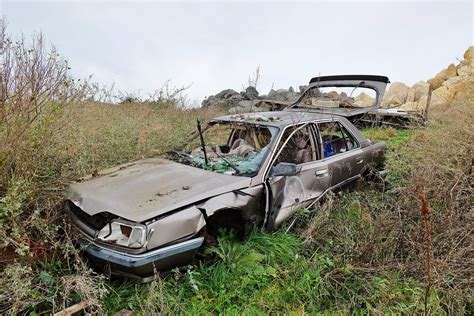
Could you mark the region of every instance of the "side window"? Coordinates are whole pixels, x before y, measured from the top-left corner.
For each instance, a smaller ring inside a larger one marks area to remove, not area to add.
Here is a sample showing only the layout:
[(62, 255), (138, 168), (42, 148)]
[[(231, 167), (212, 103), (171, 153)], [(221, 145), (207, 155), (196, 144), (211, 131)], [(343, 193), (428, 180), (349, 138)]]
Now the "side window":
[(275, 165), (281, 162), (300, 164), (310, 162), (316, 160), (318, 155), (316, 154), (314, 139), (312, 135), (312, 131), (309, 124), (307, 126), (300, 128), (298, 126), (287, 128), (284, 133), (278, 147), (278, 151), (282, 150), (275, 161)]
[(335, 155), (349, 151), (359, 147), (359, 146), (356, 140), (347, 130), (343, 125), (335, 121), (330, 122), (320, 123), (319, 122), (318, 126), (320, 134), (323, 151), (324, 158), (330, 157)]

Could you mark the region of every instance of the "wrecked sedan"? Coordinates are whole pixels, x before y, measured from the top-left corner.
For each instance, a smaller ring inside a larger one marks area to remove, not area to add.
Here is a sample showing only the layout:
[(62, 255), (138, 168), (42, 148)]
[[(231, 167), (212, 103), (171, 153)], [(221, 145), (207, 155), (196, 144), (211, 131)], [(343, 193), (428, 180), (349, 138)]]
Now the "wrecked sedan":
[(214, 119), (197, 130), (181, 149), (172, 151), (161, 157), (137, 161), (106, 170), (70, 185), (68, 197), (66, 202), (71, 221), (80, 233), (79, 243), (86, 255), (94, 265), (114, 274), (131, 277), (148, 278), (155, 270), (165, 270), (190, 263), (196, 251), (222, 229), (232, 230), (242, 239), (253, 227), (267, 231), (274, 231), (299, 208), (307, 206), (331, 190), (357, 179), (382, 166), (385, 146), (384, 142), (374, 143), (367, 139), (344, 117), (310, 112), (300, 109), (289, 109), (285, 111), (226, 116)]
[[(426, 97), (426, 106), (423, 111), (417, 110), (405, 110), (394, 107), (392, 108), (381, 108), (382, 102), (385, 92), (386, 87), (390, 82), (387, 76), (371, 75), (333, 75), (315, 77), (311, 79), (306, 89), (298, 100), (286, 106), (289, 108), (296, 108), (305, 109), (311, 112), (317, 112), (336, 115), (345, 117), (354, 124), (360, 127), (373, 126), (391, 126), (403, 128), (422, 125), (427, 119), (431, 95), (431, 89)], [(278, 105), (270, 101), (266, 101), (273, 108), (278, 108), (285, 105), (281, 103)]]

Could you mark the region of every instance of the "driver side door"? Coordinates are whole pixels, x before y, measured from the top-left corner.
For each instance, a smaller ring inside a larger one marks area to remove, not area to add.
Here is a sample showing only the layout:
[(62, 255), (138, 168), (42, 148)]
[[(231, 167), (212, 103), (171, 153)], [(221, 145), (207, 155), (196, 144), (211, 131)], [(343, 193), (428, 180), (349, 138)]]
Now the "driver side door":
[[(331, 180), (331, 175), (328, 168), (328, 163), (321, 160), (322, 151), (319, 141), (318, 132), (312, 122), (298, 125), (287, 127), (284, 132), (277, 149), (276, 154), (271, 163), (271, 168), (266, 180), (267, 194), (270, 197), (268, 203), (269, 208), (265, 228), (270, 231), (277, 229), (284, 221), (296, 213), (297, 209), (307, 206), (313, 201), (320, 196), (329, 188)], [(295, 174), (288, 173), (283, 175), (273, 174), (271, 170), (276, 170), (274, 167), (281, 163), (286, 164), (293, 164), (297, 167)]]

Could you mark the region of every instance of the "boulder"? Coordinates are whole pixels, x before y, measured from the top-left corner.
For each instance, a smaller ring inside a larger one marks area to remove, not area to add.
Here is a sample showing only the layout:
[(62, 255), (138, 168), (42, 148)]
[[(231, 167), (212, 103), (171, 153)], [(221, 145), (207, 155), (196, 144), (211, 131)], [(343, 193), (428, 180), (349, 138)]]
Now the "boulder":
[(360, 94), (355, 97), (355, 105), (359, 106), (366, 107), (374, 105), (375, 101), (375, 99), (364, 92), (361, 92)]
[(232, 89), (225, 89), (215, 95), (216, 98), (221, 99), (227, 99), (234, 95), (238, 95), (239, 93), (236, 91)]
[(406, 102), (407, 97), (408, 93), (408, 86), (401, 82), (395, 82), (391, 84), (389, 89), (385, 95), (383, 100), (382, 102), (382, 106), (385, 107), (397, 106), (402, 104)]
[(236, 114), (254, 112), (258, 112), (266, 109), (260, 109), (257, 105), (261, 101), (257, 100), (243, 100), (238, 103), (238, 105), (233, 107), (229, 109), (229, 114)]
[(423, 96), (427, 96), (429, 94), (430, 84), (424, 81), (420, 81), (416, 83), (413, 86), (408, 89), (406, 102), (418, 102)]
[(470, 61), (466, 62), (466, 60), (461, 63), (457, 69), (457, 72), (460, 77), (470, 77), (474, 76), (474, 61)]
[(243, 98), (247, 100), (253, 100), (258, 99), (259, 94), (256, 88), (252, 86), (248, 86), (243, 94)]
[(242, 100), (242, 96), (236, 91), (232, 89), (225, 89), (227, 90), (223, 90), (215, 95), (211, 96), (210, 96), (202, 101), (201, 105), (204, 107), (216, 107), (229, 106), (233, 106), (237, 105), (240, 100)]
[(469, 61), (473, 61), (474, 57), (474, 46), (469, 46), (467, 50), (465, 52), (463, 56), (464, 58), (464, 60)]
[(341, 97), (337, 91), (330, 91), (329, 93), (329, 97), (333, 99), (340, 99)]
[(404, 110), (414, 111), (421, 112), (425, 110), (426, 108), (426, 101), (424, 104), (420, 102), (407, 102), (405, 103), (399, 107), (397, 107), (397, 109)]
[(432, 92), (430, 107), (434, 107), (441, 106), (446, 104), (450, 101), (451, 97), (450, 93), (447, 87), (446, 86), (442, 86)]
[(238, 104), (240, 107), (245, 108), (252, 109), (250, 108), (256, 107), (256, 105), (261, 101), (257, 100), (243, 100), (238, 103)]
[(450, 78), (443, 82), (442, 86), (444, 86), (449, 90), (453, 89), (457, 84), (464, 80), (464, 77), (462, 76), (458, 76)]
[(443, 82), (452, 77), (458, 76), (457, 75), (457, 70), (455, 65), (454, 64), (450, 64), (446, 69), (444, 69), (440, 72), (433, 78), (428, 80), (428, 82), (431, 86), (432, 90), (435, 90), (439, 88), (443, 83)]
[(228, 100), (232, 102), (237, 102), (237, 103), (245, 98), (244, 97), (244, 96), (240, 94), (236, 94), (231, 96), (226, 100)]
[(271, 89), (267, 96), (268, 99), (278, 101), (288, 101), (289, 99), (289, 91), (285, 89), (279, 89), (277, 90)]

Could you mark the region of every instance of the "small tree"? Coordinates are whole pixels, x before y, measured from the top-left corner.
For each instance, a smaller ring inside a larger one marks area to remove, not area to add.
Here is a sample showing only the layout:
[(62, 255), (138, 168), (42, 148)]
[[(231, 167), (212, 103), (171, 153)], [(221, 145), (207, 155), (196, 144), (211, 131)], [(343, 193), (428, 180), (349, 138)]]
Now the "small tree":
[(255, 72), (253, 74), (249, 75), (248, 80), (248, 86), (250, 86), (256, 88), (257, 88), (258, 85), (261, 77), (260, 66), (259, 64), (256, 68)]
[(0, 187), (6, 185), (15, 165), (15, 154), (28, 138), (29, 133), (40, 122), (50, 122), (56, 113), (67, 104), (81, 98), (84, 85), (81, 85), (70, 77), (68, 64), (66, 60), (62, 60), (54, 47), (48, 48), (41, 33), (34, 34), (29, 44), (23, 37), (13, 40), (7, 32), (7, 24), (4, 19), (0, 19), (0, 175)]

